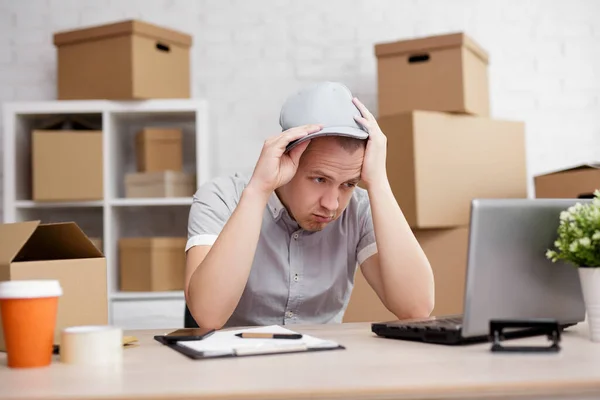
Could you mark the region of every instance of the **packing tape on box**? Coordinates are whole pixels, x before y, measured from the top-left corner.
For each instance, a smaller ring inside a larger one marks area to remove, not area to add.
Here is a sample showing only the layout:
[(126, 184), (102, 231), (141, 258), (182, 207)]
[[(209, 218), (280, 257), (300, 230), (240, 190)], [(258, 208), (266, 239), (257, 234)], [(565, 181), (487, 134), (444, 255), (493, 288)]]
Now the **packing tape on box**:
[(77, 365), (110, 365), (122, 362), (123, 354), (122, 329), (111, 326), (77, 326), (64, 329), (61, 334), (60, 355), (60, 361), (63, 363)]

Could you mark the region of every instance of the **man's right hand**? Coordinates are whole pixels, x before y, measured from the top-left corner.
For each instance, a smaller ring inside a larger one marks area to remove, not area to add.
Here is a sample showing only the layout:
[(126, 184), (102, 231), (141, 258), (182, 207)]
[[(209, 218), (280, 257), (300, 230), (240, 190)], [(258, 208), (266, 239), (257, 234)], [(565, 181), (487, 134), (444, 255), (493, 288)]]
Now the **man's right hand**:
[(301, 155), (306, 149), (311, 140), (308, 140), (296, 146), (290, 152), (284, 153), (288, 144), (309, 134), (317, 132), (323, 128), (319, 125), (307, 125), (293, 128), (266, 140), (256, 165), (251, 179), (249, 183), (249, 187), (254, 187), (266, 195), (270, 195), (274, 190), (290, 181), (296, 173)]

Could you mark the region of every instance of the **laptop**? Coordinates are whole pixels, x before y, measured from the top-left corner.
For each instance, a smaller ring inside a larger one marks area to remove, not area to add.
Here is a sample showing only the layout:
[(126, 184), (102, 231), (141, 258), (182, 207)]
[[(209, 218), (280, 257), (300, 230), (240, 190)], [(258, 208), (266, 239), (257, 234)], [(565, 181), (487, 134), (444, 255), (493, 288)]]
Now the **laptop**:
[[(560, 212), (578, 202), (585, 203), (591, 200), (571, 199), (474, 199), (471, 203), (471, 213), (463, 314), (432, 317), (424, 319), (403, 320), (371, 323), (372, 332), (383, 337), (442, 344), (463, 344), (489, 341), (489, 325), (491, 319), (547, 319), (556, 320), (562, 329), (585, 320), (585, 306), (577, 268), (564, 262), (553, 263), (545, 257), (546, 250), (552, 248), (557, 236)], [(514, 328), (503, 333), (506, 339), (541, 334), (534, 329)], [(435, 285), (444, 285), (443, 281)]]

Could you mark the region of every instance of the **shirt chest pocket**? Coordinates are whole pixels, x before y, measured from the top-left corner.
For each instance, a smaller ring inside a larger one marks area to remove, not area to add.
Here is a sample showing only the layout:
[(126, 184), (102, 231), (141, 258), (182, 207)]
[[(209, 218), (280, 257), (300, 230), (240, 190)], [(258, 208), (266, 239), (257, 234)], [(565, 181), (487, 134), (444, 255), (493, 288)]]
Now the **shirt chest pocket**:
[(337, 246), (312, 246), (306, 249), (303, 259), (303, 277), (306, 297), (305, 298), (307, 302), (315, 303), (314, 306), (337, 308), (342, 307), (353, 280), (353, 274), (354, 268), (350, 269), (348, 265), (352, 262), (348, 255), (347, 246), (338, 242)]

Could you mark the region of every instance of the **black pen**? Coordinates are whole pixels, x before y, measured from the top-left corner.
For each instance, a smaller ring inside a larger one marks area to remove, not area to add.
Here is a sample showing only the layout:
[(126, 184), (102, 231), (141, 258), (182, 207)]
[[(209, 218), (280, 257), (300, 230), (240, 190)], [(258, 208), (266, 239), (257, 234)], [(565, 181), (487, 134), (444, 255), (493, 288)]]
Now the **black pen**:
[(280, 333), (256, 333), (249, 332), (245, 333), (239, 333), (234, 336), (242, 338), (253, 338), (276, 339), (298, 339), (302, 338), (302, 334), (298, 334), (296, 333), (292, 334)]

